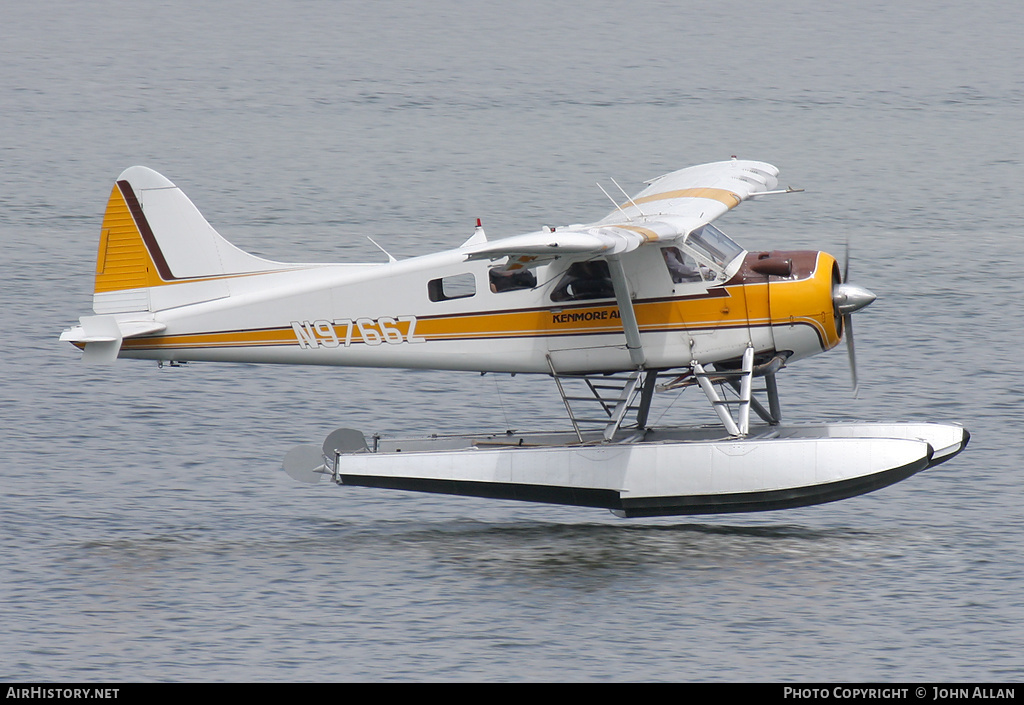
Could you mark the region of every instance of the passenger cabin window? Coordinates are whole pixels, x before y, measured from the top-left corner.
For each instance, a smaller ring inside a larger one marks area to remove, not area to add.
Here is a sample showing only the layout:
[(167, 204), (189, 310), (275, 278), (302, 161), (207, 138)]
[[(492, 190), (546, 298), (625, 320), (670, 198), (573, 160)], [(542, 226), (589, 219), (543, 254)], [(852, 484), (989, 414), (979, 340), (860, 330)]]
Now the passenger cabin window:
[(524, 268), (513, 270), (503, 270), (499, 266), (489, 270), (490, 291), (497, 293), (534, 288), (538, 285), (536, 276), (531, 270)]
[(470, 273), (466, 273), (432, 280), (428, 281), (428, 296), (431, 301), (437, 302), (470, 297), (474, 296), (476, 292), (475, 277)]
[(603, 260), (586, 261), (571, 264), (551, 295), (551, 299), (556, 302), (610, 298), (614, 298), (614, 290), (607, 262)]

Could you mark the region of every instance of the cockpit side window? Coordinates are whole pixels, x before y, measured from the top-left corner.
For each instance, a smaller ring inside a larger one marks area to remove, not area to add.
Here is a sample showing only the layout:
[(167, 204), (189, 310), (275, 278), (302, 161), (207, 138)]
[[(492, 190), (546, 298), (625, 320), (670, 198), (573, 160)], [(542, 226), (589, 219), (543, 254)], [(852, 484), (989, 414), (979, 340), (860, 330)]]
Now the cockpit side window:
[(663, 247), (661, 251), (669, 272), (674, 283), (686, 283), (701, 282), (714, 276), (706, 267), (702, 268), (690, 254), (682, 252), (678, 247)]
[(604, 259), (572, 263), (551, 294), (551, 299), (556, 302), (610, 298), (615, 298), (614, 290), (607, 262)]

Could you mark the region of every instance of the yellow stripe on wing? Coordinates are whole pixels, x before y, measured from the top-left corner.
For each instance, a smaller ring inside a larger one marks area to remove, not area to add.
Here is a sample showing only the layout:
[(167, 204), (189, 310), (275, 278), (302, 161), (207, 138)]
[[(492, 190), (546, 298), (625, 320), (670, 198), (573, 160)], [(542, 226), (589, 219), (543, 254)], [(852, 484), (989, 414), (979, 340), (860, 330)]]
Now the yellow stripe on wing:
[(620, 206), (624, 209), (632, 205), (639, 205), (657, 201), (688, 198), (705, 198), (720, 202), (731, 209), (738, 205), (742, 202), (742, 198), (735, 193), (724, 189), (704, 187), (700, 188), (692, 188), (667, 191), (637, 198)]

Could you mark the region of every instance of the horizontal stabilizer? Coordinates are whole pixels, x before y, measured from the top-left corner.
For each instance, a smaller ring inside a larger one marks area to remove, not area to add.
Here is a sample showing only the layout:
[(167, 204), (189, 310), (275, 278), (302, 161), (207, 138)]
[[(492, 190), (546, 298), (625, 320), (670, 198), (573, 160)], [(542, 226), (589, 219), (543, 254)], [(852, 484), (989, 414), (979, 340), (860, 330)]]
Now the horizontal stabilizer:
[(80, 318), (81, 326), (83, 333), (80, 340), (85, 343), (83, 358), (83, 362), (90, 365), (101, 364), (110, 364), (116, 359), (122, 343), (122, 334), (115, 318), (108, 316), (85, 316)]
[(87, 364), (110, 364), (116, 359), (124, 339), (138, 337), (161, 332), (167, 328), (165, 324), (150, 320), (130, 320), (120, 321), (113, 315), (96, 315), (80, 317), (80, 325), (64, 331), (60, 337), (61, 341), (69, 342), (83, 348), (83, 361)]

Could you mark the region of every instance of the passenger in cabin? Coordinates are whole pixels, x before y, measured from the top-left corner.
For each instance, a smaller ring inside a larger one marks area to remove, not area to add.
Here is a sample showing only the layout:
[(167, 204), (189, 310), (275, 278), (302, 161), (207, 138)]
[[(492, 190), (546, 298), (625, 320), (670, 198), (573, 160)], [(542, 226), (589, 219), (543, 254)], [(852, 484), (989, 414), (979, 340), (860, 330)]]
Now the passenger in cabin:
[(493, 293), (500, 293), (510, 291), (535, 288), (537, 284), (536, 275), (530, 270), (525, 268), (516, 270), (506, 271), (499, 268), (492, 268), (489, 272), (490, 288)]
[(680, 283), (699, 282), (703, 279), (699, 268), (695, 261), (687, 255), (685, 255), (676, 247), (662, 248), (662, 253), (668, 269), (674, 283)]
[(577, 262), (571, 265), (551, 295), (552, 301), (563, 301), (614, 298), (614, 289), (607, 262), (602, 259), (593, 261)]

